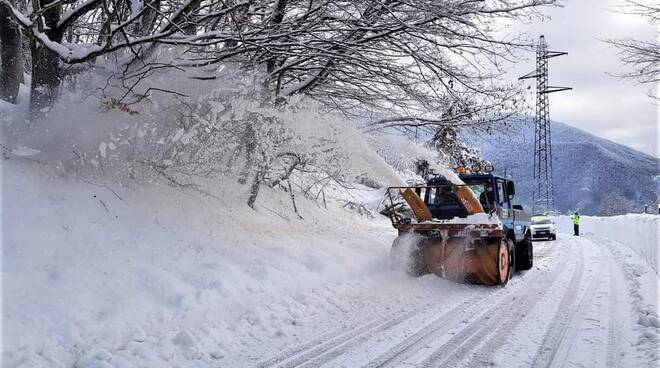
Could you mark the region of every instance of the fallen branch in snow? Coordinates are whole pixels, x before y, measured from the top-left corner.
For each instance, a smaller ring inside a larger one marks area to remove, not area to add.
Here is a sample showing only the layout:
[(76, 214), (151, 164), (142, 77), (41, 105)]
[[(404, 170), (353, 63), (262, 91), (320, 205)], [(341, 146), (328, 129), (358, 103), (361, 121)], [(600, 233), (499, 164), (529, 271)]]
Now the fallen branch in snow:
[(110, 212), (107, 206), (104, 201), (103, 201), (99, 199), (99, 201), (103, 207), (106, 211), (107, 213), (111, 213)]
[(91, 185), (104, 188), (108, 190), (114, 194), (118, 199), (123, 201), (122, 197), (119, 196), (113, 189), (108, 186), (104, 184), (98, 184), (87, 180), (81, 177), (78, 177), (79, 180)]
[(372, 214), (372, 213), (364, 204), (358, 203), (352, 201), (348, 201), (341, 207), (356, 211), (360, 215), (366, 216), (367, 218), (372, 219), (376, 217)]
[(188, 189), (191, 189), (197, 192), (213, 198), (221, 201), (221, 198), (209, 192), (202, 189), (197, 185), (193, 183), (182, 183), (175, 177), (165, 172), (167, 168), (164, 166), (154, 162), (146, 160), (140, 160), (137, 162), (147, 165), (160, 175), (167, 179), (172, 186)]
[(146, 164), (152, 168), (156, 172), (160, 175), (167, 179), (171, 184), (178, 187), (187, 188), (194, 188), (197, 186), (192, 183), (182, 183), (175, 178), (171, 175), (165, 172), (165, 167), (156, 163), (148, 161), (140, 161), (145, 164)]
[(300, 219), (304, 219), (299, 213), (296, 205), (294, 192), (293, 191), (290, 181), (287, 178), (288, 189), (289, 193), (292, 203), (294, 211), (296, 214)]
[(288, 222), (290, 222), (290, 219), (287, 217), (283, 215), (278, 212), (271, 209), (265, 206), (261, 205), (261, 207), (275, 214)]
[[(285, 180), (289, 181), (289, 178), (298, 165), (302, 163), (300, 156), (294, 153), (284, 153), (279, 156), (288, 156), (293, 157), (293, 161), (291, 163), (281, 175), (271, 183), (271, 188), (275, 187), (281, 182)], [(290, 183), (289, 186), (290, 188)]]

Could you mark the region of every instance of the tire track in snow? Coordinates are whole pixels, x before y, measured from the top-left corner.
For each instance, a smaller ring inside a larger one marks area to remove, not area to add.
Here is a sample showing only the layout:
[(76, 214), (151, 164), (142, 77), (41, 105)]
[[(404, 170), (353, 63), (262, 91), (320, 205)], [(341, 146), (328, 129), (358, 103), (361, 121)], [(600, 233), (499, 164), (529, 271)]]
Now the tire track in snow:
[(533, 242), (534, 246), (534, 259), (542, 259), (546, 258), (552, 254), (553, 254), (555, 249), (554, 247), (550, 245), (550, 241), (545, 241), (542, 243), (538, 242)]
[(447, 357), (443, 362), (443, 366), (455, 367), (460, 365), (467, 355), (472, 357), (464, 366), (469, 367), (485, 366), (491, 364), (492, 358), (496, 351), (509, 342), (507, 336), (527, 317), (528, 313), (515, 313), (515, 308), (520, 308), (526, 311), (532, 310), (544, 296), (543, 291), (537, 290), (536, 292), (524, 295), (522, 302), (512, 303), (510, 312), (503, 312), (488, 320), (486, 325), (474, 334), (472, 338), (462, 344), (460, 348)]
[(348, 340), (339, 343), (339, 344), (332, 346), (324, 352), (320, 354), (315, 354), (314, 352), (310, 352), (310, 357), (302, 357), (299, 360), (305, 361), (303, 365), (295, 361), (291, 364), (283, 365), (288, 368), (300, 366), (306, 368), (319, 367), (343, 354), (352, 347), (360, 344), (369, 339), (373, 334), (388, 330), (418, 315), (423, 308), (417, 308), (415, 311), (409, 312), (399, 317), (394, 318), (384, 323), (373, 329), (368, 330)]
[[(576, 245), (580, 251), (579, 258), (579, 272), (576, 271), (562, 299), (548, 331), (547, 331), (540, 348), (535, 357), (532, 366), (537, 367), (560, 367), (564, 366), (572, 345), (578, 332), (580, 321), (583, 312), (588, 302), (593, 299), (597, 288), (594, 287), (595, 284), (603, 267), (597, 267), (597, 269), (591, 277), (586, 283), (585, 289), (582, 295), (578, 300), (580, 285), (585, 283), (579, 282), (587, 276), (584, 267), (584, 253), (581, 244)], [(602, 252), (598, 251), (602, 257)]]
[[(609, 284), (610, 288), (609, 307), (608, 334), (608, 341), (606, 366), (609, 368), (613, 368), (620, 367), (620, 359), (618, 346), (620, 342), (617, 332), (622, 329), (620, 321), (616, 318), (616, 305), (620, 303), (620, 299), (621, 297), (617, 289), (618, 282), (614, 272), (609, 272)], [(609, 270), (619, 270), (618, 266), (608, 249)]]
[(318, 366), (335, 358), (351, 347), (369, 338), (371, 334), (386, 330), (420, 314), (421, 311), (428, 306), (424, 305), (416, 308), (411, 311), (401, 312), (391, 317), (379, 318), (358, 326), (347, 331), (343, 330), (338, 330), (322, 336), (279, 355), (257, 364), (254, 368), (279, 367), (287, 367), (310, 366)]
[[(610, 283), (614, 296), (611, 300), (610, 308), (611, 316), (616, 316), (617, 311), (615, 307), (624, 305), (626, 309), (625, 312), (629, 312), (632, 309), (638, 312), (639, 304), (642, 299), (638, 291), (640, 286), (639, 281), (630, 277), (629, 270), (626, 261), (627, 256), (615, 247), (616, 242), (609, 239), (592, 236), (590, 238), (593, 242), (597, 242), (604, 247), (611, 264), (610, 270), (615, 270), (618, 272), (609, 272), (611, 280)], [(620, 318), (611, 318), (609, 327), (611, 335), (608, 340), (609, 348), (607, 358), (607, 368), (624, 367), (634, 364), (640, 365), (645, 364), (641, 360), (634, 363), (629, 361), (632, 358), (628, 355), (624, 355), (625, 349), (622, 349), (623, 341), (629, 338), (634, 340), (635, 334), (625, 337), (621, 335), (619, 331), (630, 329), (632, 333), (633, 327), (627, 325), (625, 321)], [(657, 367), (657, 359), (652, 359), (646, 364), (650, 367)], [(637, 350), (640, 351), (639, 341), (637, 341)], [(654, 351), (660, 351), (657, 347), (657, 343)], [(634, 324), (634, 319), (627, 322)]]
[[(499, 324), (495, 323), (487, 337), (483, 337), (472, 343), (466, 345), (474, 347), (472, 351), (463, 356), (453, 354), (454, 359), (447, 359), (443, 365), (455, 367), (459, 365), (465, 356), (471, 356), (470, 360), (463, 365), (467, 367), (485, 366), (492, 365), (493, 357), (498, 350), (510, 342), (506, 337), (520, 325), (533, 311), (539, 301), (550, 294), (556, 283), (562, 270), (567, 266), (566, 260), (570, 257), (564, 252), (562, 262), (557, 266), (562, 269), (554, 280), (536, 285), (530, 282), (530, 289), (522, 303), (515, 305), (508, 315), (505, 311), (497, 317), (502, 318)], [(563, 286), (562, 290), (566, 293), (568, 289), (578, 281), (581, 274), (580, 263), (580, 256), (570, 278), (568, 288)], [(556, 248), (552, 246), (551, 250)]]
[[(563, 255), (563, 259), (552, 271), (551, 275), (539, 275), (532, 279), (526, 280), (525, 285), (521, 285), (522, 289), (516, 291), (514, 296), (506, 298), (484, 312), (463, 329), (438, 348), (417, 366), (424, 367), (436, 367), (441, 366), (456, 367), (467, 357), (472, 355), (472, 361), (465, 366), (471, 367), (483, 365), (483, 361), (489, 358), (495, 350), (506, 343), (508, 333), (522, 321), (520, 310), (528, 312), (541, 300), (545, 292), (554, 285), (565, 268), (567, 255)], [(485, 346), (482, 352), (475, 355), (473, 351), (480, 345)]]
[(376, 318), (351, 330), (346, 331), (344, 330), (336, 330), (320, 336), (313, 340), (290, 349), (285, 350), (282, 354), (278, 355), (256, 364), (253, 368), (263, 368), (275, 366), (299, 354), (315, 347), (322, 346), (328, 342), (343, 338), (348, 339), (351, 335), (356, 333), (356, 330), (373, 328), (385, 320), (381, 318)]
[[(536, 274), (515, 288), (501, 289), (504, 293), (498, 297), (494, 307), (492, 299), (478, 295), (463, 302), (439, 316), (431, 322), (419, 327), (417, 332), (401, 341), (395, 346), (368, 363), (365, 367), (371, 368), (378, 367), (394, 366), (414, 354), (427, 343), (433, 341), (447, 332), (447, 326), (454, 328), (485, 309), (489, 311), (481, 314), (485, 315), (500, 308), (503, 303), (512, 308), (519, 301), (515, 295), (525, 295), (526, 285), (535, 284), (542, 278), (556, 280), (563, 268), (555, 266), (550, 273)], [(389, 318), (377, 318), (348, 331), (338, 330), (321, 336), (309, 342), (288, 350), (279, 355), (256, 364), (255, 368), (276, 367), (319, 367), (346, 353), (350, 349), (368, 340), (374, 334), (389, 330), (419, 315), (424, 309), (428, 310), (429, 305), (423, 305), (412, 311), (401, 313)], [(545, 246), (541, 248), (543, 257), (552, 255), (555, 251), (554, 247)], [(467, 324), (462, 331), (472, 326)], [(560, 266), (566, 263), (561, 261)]]
[(383, 354), (368, 363), (364, 368), (371, 368), (389, 366), (395, 365), (403, 359), (414, 353), (413, 349), (417, 348), (433, 338), (439, 329), (452, 322), (457, 323), (459, 317), (464, 315), (475, 308), (473, 303), (483, 299), (481, 296), (476, 296), (458, 305), (428, 324), (426, 324), (414, 334), (400, 342), (395, 346)]
[[(493, 302), (490, 298), (477, 297), (478, 303), (472, 305), (471, 301), (464, 302), (470, 306), (461, 310), (460, 305), (434, 321), (424, 326), (411, 336), (405, 339), (385, 353), (368, 363), (364, 368), (388, 367), (396, 367), (419, 351), (429, 343), (436, 340), (446, 334), (448, 330), (457, 327), (460, 323), (465, 323), (465, 319), (475, 315), (481, 315), (482, 319), (486, 320), (491, 312), (495, 311), (504, 304), (517, 303), (516, 297), (511, 298), (512, 295), (525, 294), (519, 288), (529, 284), (534, 284), (547, 274), (537, 274), (525, 281), (525, 285), (521, 285), (515, 289), (501, 289), (506, 292), (492, 306)], [(438, 355), (446, 353), (443, 349), (447, 344), (458, 345), (453, 348), (458, 348), (460, 339), (455, 335), (435, 352), (441, 351)], [(560, 266), (555, 268), (550, 275), (551, 282), (557, 279), (564, 266)], [(470, 323), (457, 333), (463, 336), (468, 334), (473, 323)], [(437, 359), (427, 361), (421, 365), (428, 363), (432, 365)], [(553, 253), (554, 249), (548, 249), (546, 253)]]

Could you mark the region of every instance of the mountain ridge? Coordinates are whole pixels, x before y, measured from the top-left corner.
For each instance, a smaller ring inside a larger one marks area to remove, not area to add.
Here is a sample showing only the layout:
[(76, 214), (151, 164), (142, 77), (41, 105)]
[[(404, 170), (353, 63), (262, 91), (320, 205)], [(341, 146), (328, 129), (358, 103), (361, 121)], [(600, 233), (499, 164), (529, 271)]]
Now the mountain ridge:
[[(555, 206), (557, 211), (567, 213), (577, 210), (590, 215), (612, 215), (643, 212), (646, 204), (653, 213), (658, 202), (658, 186), (660, 182), (660, 160), (650, 155), (590, 133), (561, 122), (551, 121), (551, 136), (553, 159)], [(517, 184), (517, 201), (529, 208), (532, 203), (534, 127), (532, 119), (509, 123), (507, 130), (487, 133), (481, 133), (473, 131), (463, 131), (461, 136), (465, 143), (480, 150), (483, 157), (493, 163), (498, 173), (512, 176)]]

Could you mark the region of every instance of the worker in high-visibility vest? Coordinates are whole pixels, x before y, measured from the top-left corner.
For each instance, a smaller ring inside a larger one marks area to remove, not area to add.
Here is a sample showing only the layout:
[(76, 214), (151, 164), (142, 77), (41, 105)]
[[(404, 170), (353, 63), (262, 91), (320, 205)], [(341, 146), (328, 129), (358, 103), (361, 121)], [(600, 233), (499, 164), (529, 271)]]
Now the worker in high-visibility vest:
[(580, 216), (578, 212), (577, 211), (573, 214), (572, 219), (574, 227), (574, 236), (579, 236), (579, 232)]

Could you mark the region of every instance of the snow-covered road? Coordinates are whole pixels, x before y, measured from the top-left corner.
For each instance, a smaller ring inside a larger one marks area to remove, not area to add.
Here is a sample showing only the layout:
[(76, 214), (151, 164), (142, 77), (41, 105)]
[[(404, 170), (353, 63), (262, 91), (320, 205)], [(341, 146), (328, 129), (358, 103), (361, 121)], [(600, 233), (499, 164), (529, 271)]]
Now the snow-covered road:
[[(380, 315), (359, 308), (345, 311), (344, 322), (331, 329), (327, 320), (307, 320), (307, 325), (316, 325), (300, 343), (250, 365), (257, 367), (467, 367), (494, 366), (519, 367), (626, 367), (652, 364), (656, 343), (637, 339), (632, 302), (626, 290), (631, 287), (626, 264), (622, 263), (621, 256), (615, 257), (606, 241), (596, 242), (584, 237), (578, 238), (563, 234), (555, 242), (535, 242), (535, 266), (532, 270), (519, 274), (503, 289), (461, 285), (453, 288), (431, 275), (409, 281), (409, 285), (394, 285), (394, 288), (408, 288), (407, 293), (418, 301), (406, 307), (383, 306), (391, 311)], [(247, 350), (253, 353), (261, 348), (255, 346)], [(434, 282), (439, 292), (432, 292)], [(392, 285), (381, 285), (389, 289)]]

